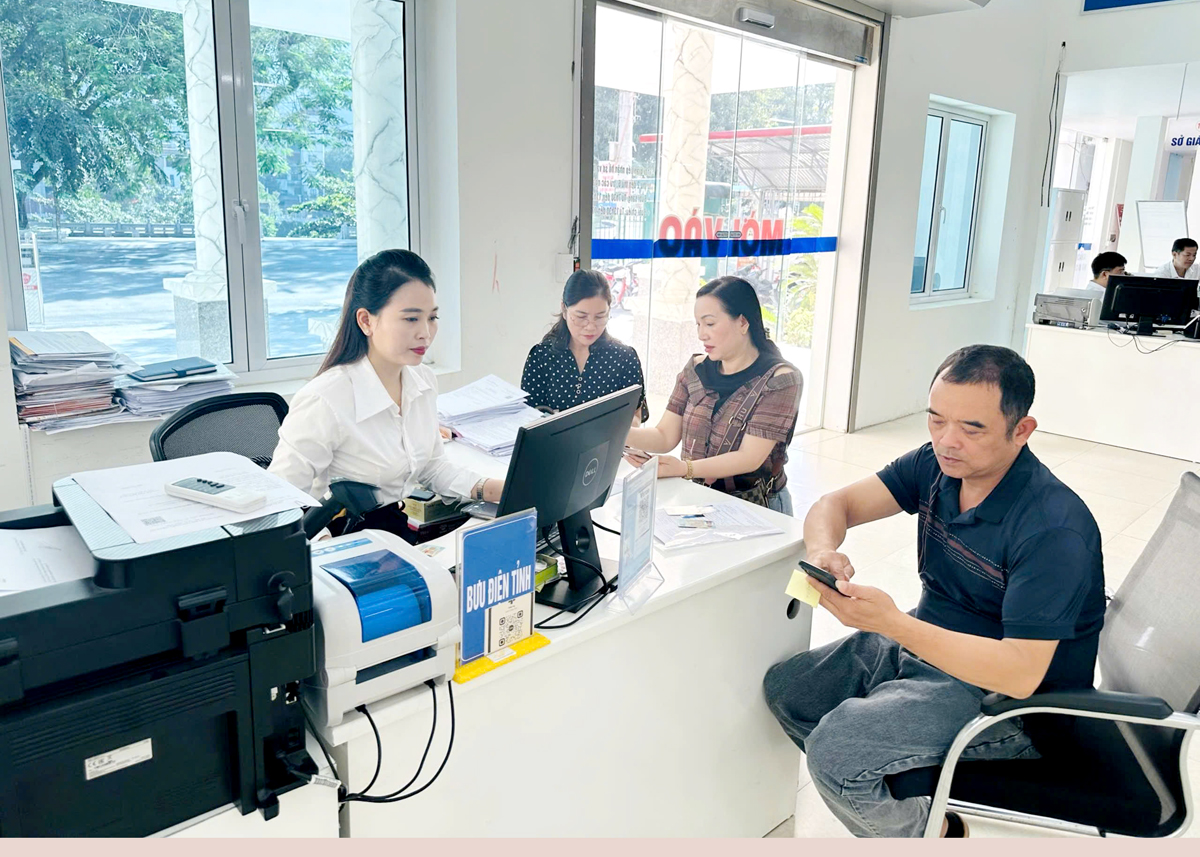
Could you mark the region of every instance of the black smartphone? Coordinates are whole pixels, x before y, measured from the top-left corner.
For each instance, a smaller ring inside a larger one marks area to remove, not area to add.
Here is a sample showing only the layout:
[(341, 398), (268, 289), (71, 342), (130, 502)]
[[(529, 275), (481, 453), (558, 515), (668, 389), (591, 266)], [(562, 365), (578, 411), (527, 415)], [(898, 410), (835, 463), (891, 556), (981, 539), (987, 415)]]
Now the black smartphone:
[(800, 560), (799, 565), (802, 570), (811, 577), (819, 581), (832, 589), (836, 590), (837, 579), (829, 572), (804, 561)]

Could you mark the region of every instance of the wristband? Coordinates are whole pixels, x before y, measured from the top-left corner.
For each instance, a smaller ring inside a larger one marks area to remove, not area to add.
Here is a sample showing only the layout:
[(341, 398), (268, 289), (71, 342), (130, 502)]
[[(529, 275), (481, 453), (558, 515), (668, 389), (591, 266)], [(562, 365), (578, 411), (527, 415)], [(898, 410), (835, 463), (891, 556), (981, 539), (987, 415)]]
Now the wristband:
[(686, 479), (690, 481), (694, 478), (693, 464), (693, 460), (687, 460), (686, 463), (687, 467), (686, 474)]

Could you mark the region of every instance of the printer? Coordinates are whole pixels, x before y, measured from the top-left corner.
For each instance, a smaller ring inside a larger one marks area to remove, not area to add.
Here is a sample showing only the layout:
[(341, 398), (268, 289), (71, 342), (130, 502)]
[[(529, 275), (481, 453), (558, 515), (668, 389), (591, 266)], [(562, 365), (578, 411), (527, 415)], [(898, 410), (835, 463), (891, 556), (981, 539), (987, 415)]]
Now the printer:
[(456, 645), (460, 639), (456, 583), (449, 572), (416, 547), (389, 532), (365, 530), (312, 544), (312, 573), (318, 667), (316, 675), (304, 684), (303, 699), (319, 728), (339, 725), (347, 712), (432, 680), (440, 683), (455, 671)]
[(53, 504), (0, 513), (0, 530), (74, 527), (91, 556), (94, 575), (0, 596), (0, 836), (140, 836), (154, 833), (233, 803), (244, 815), (257, 809), (269, 820), (279, 813), (278, 796), (304, 783), (318, 769), (306, 752), (300, 685), (316, 670), (310, 556), (299, 509), (144, 543), (137, 543), (71, 478), (54, 483)]
[(1034, 323), (1081, 329), (1101, 327), (1100, 318), (1103, 294), (1098, 292), (1078, 289), (1063, 289), (1051, 294), (1043, 293), (1035, 294), (1033, 318)]

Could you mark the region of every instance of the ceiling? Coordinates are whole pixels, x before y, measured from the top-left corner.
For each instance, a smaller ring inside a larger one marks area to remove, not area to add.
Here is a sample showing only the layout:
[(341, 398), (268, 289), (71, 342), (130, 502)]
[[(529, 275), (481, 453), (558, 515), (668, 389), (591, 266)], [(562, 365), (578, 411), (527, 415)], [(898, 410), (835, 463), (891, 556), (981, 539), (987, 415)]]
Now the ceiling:
[(866, 5), (898, 17), (910, 18), (950, 12), (972, 10), (986, 5), (990, 0), (860, 0)]
[(1187, 64), (1159, 65), (1085, 72), (1068, 75), (1065, 86), (1063, 127), (1095, 136), (1133, 140), (1138, 117), (1147, 116), (1183, 117), (1200, 116), (1200, 62)]

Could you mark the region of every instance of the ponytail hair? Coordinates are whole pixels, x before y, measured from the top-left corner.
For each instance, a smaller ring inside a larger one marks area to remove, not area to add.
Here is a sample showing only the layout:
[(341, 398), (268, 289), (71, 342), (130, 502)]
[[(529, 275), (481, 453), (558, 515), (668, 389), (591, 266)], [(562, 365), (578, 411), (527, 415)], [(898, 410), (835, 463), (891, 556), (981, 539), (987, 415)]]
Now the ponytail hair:
[(378, 315), (396, 291), (409, 282), (416, 281), (436, 290), (432, 273), (427, 263), (416, 254), (407, 250), (392, 249), (379, 252), (362, 262), (349, 278), (339, 328), (329, 351), (317, 374), (321, 374), (334, 367), (354, 363), (367, 355), (369, 340), (358, 324), (357, 309), (365, 309), (372, 315)]
[(768, 336), (763, 322), (761, 306), (756, 292), (752, 285), (742, 278), (734, 276), (723, 276), (710, 281), (698, 290), (696, 297), (712, 296), (718, 300), (727, 314), (735, 319), (740, 316), (747, 320), (752, 343), (761, 354), (765, 354), (777, 362), (785, 360), (779, 348)]
[[(585, 269), (580, 269), (571, 274), (565, 284), (561, 303), (568, 309), (584, 300), (595, 297), (602, 297), (611, 308), (612, 298), (607, 277), (600, 271)], [(563, 312), (559, 314), (553, 326), (543, 338), (543, 342), (563, 348), (569, 347), (571, 335)], [(597, 341), (602, 342), (610, 339), (607, 329)]]

